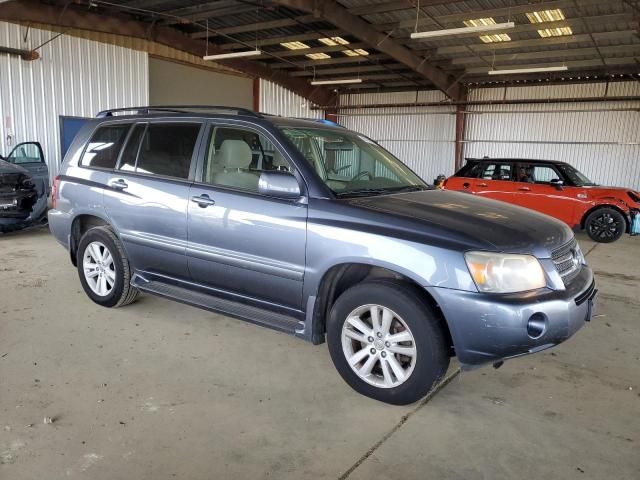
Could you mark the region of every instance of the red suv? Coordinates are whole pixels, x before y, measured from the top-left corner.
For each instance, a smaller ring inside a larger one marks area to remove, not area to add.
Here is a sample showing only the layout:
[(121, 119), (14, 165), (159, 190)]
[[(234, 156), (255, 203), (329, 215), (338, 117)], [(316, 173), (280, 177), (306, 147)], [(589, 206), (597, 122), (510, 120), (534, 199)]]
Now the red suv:
[(592, 182), (583, 174), (567, 163), (555, 161), (515, 159), (467, 159), (467, 164), (453, 176), (445, 181), (444, 189), (463, 191), (533, 209), (561, 220), (574, 229), (584, 228), (594, 241), (608, 243), (619, 239), (625, 232), (632, 233), (633, 220), (640, 212), (640, 193), (627, 188), (599, 186)]

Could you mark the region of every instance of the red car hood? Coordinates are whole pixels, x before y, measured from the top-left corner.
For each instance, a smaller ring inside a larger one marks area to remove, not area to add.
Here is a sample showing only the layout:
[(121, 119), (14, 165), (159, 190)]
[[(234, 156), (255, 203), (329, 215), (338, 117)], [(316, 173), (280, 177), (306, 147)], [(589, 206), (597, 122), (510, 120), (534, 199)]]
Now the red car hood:
[(613, 197), (622, 200), (626, 203), (632, 202), (632, 200), (627, 193), (630, 192), (640, 199), (640, 193), (630, 188), (619, 187), (597, 186), (586, 186), (582, 187), (589, 196), (596, 198), (609, 197)]

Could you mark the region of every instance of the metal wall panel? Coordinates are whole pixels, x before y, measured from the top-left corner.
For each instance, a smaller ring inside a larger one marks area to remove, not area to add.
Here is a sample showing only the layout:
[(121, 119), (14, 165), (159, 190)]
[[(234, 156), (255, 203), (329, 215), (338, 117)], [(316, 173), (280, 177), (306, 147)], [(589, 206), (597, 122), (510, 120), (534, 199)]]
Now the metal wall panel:
[[(572, 164), (597, 183), (640, 189), (640, 101), (627, 101), (600, 103), (587, 101), (578, 103), (474, 106), (468, 108), (465, 153), (465, 157), (516, 157), (561, 160)], [(490, 100), (535, 98), (540, 99), (580, 97), (601, 97), (605, 95), (606, 83), (585, 84), (555, 85), (476, 89), (470, 93), (470, 100)], [(609, 85), (607, 96), (640, 96), (640, 82), (614, 82)]]
[(310, 102), (306, 99), (287, 89), (266, 80), (260, 79), (259, 108), (261, 112), (276, 115), (291, 117), (320, 119), (324, 117), (324, 112), (319, 110), (312, 110)]
[[(438, 174), (451, 175), (454, 170), (455, 146), (455, 107), (444, 106), (442, 107), (424, 107), (380, 108), (361, 110), (341, 110), (338, 119), (339, 123), (348, 128), (364, 134), (378, 142), (406, 164), (427, 182), (431, 183)], [(340, 100), (343, 105), (362, 105), (444, 101), (446, 97), (440, 91), (422, 91), (418, 92), (374, 93), (343, 95)]]
[[(41, 58), (35, 61), (25, 61), (17, 56), (0, 53), (0, 152), (6, 156), (17, 142), (33, 140), (38, 141), (42, 144), (52, 179), (57, 174), (60, 156), (59, 115), (93, 117), (101, 109), (148, 104), (148, 58), (147, 53), (70, 36), (63, 34), (38, 50)], [(30, 28), (25, 42), (26, 27), (0, 21), (0, 45), (13, 48), (32, 49), (57, 36), (56, 32)]]

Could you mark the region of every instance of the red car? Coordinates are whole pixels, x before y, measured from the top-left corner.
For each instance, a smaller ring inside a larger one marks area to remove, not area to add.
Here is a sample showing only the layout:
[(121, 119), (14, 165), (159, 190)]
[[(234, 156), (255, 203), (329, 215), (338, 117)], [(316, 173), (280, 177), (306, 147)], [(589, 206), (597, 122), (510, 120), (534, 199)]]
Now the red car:
[(467, 164), (455, 174), (444, 182), (444, 189), (463, 191), (533, 209), (561, 220), (574, 229), (584, 229), (594, 241), (608, 243), (617, 240), (625, 233), (639, 233), (632, 230), (639, 222), (634, 220), (640, 213), (640, 193), (628, 188), (598, 186), (569, 164), (556, 161), (513, 159), (484, 159), (467, 159)]

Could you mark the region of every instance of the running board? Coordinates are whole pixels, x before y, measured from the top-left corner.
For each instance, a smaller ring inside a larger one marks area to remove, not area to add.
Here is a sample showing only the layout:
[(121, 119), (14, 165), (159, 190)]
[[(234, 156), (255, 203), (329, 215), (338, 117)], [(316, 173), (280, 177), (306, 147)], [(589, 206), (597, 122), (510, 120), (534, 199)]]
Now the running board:
[(222, 298), (158, 281), (148, 281), (135, 274), (131, 282), (133, 286), (142, 291), (203, 309), (233, 317), (272, 329), (291, 334), (296, 336), (296, 329), (300, 329), (300, 321), (294, 317), (289, 316)]

